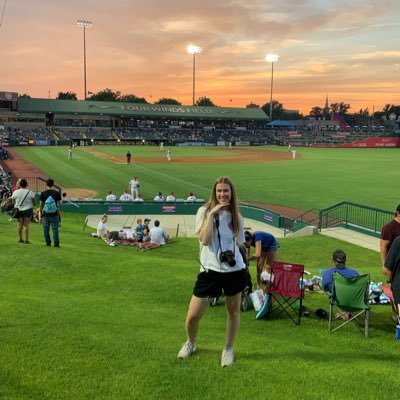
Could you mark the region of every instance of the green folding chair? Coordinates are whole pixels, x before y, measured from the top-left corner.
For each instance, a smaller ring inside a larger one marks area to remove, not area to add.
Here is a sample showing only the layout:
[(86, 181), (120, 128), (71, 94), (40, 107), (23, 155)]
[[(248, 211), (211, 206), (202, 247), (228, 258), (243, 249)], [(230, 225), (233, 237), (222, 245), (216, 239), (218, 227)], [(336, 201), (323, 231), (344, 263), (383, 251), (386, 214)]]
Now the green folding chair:
[[(368, 296), (370, 280), (370, 275), (368, 274), (349, 279), (345, 278), (338, 273), (334, 273), (333, 282), (333, 293), (330, 300), (329, 323), (329, 332), (334, 332), (346, 325), (350, 324), (362, 335), (368, 336), (369, 314), (370, 307), (368, 301)], [(336, 306), (348, 319), (343, 321), (340, 315), (334, 316), (333, 314)], [(341, 323), (339, 325), (333, 321), (340, 320)]]

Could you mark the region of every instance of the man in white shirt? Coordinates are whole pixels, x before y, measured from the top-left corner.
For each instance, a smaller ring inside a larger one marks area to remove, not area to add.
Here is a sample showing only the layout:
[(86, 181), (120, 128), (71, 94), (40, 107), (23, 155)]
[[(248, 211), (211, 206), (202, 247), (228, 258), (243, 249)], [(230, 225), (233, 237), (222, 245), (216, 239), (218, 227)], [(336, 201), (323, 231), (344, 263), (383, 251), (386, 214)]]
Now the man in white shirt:
[(166, 233), (164, 229), (159, 226), (160, 222), (157, 220), (155, 220), (154, 223), (155, 226), (150, 229), (149, 237), (150, 235), (150, 242), (156, 244), (165, 245), (169, 238), (168, 234)]
[(119, 200), (122, 201), (128, 202), (129, 201), (133, 201), (133, 199), (131, 195), (129, 194), (127, 190), (124, 190), (124, 193), (121, 195)]
[(106, 197), (106, 201), (108, 202), (112, 202), (117, 200), (117, 199), (116, 195), (113, 194), (111, 189), (110, 191), (109, 189), (108, 194)]
[(134, 201), (137, 202), (144, 202), (144, 198), (143, 200), (141, 193), (138, 193), (138, 194)]
[(193, 192), (189, 192), (189, 195), (186, 201), (191, 202), (195, 202), (197, 198), (195, 197), (197, 196), (194, 196)]
[(131, 194), (133, 199), (136, 199), (134, 198), (138, 197), (138, 189), (140, 186), (139, 182), (137, 177), (135, 176), (129, 183)]
[(162, 192), (157, 192), (159, 193), (155, 196), (154, 201), (159, 202), (163, 202), (164, 200), (164, 195), (163, 197)]
[(175, 195), (174, 197), (174, 192), (171, 192), (170, 195), (167, 196), (166, 199), (167, 202), (175, 202), (176, 200)]

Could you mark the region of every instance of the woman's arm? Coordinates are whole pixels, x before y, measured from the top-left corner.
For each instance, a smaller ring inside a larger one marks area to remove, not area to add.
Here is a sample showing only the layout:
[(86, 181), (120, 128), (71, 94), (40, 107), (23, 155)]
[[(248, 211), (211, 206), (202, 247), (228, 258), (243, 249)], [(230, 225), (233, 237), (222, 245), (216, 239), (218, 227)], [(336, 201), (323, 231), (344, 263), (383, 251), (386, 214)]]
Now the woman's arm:
[(36, 201), (36, 197), (34, 196), (32, 199), (32, 203), (33, 207), (35, 207), (37, 203)]
[(218, 212), (227, 207), (227, 204), (218, 204), (212, 209), (204, 219), (202, 226), (198, 232), (198, 236), (201, 243), (206, 246), (211, 242), (214, 232), (214, 219)]
[(258, 259), (261, 255), (262, 248), (261, 245), (261, 240), (255, 243), (255, 251), (253, 255), (254, 256), (249, 257), (248, 261), (253, 261), (251, 260)]
[(211, 242), (213, 235), (215, 213), (210, 212), (205, 218), (202, 226), (198, 233), (198, 236), (201, 243), (206, 246)]

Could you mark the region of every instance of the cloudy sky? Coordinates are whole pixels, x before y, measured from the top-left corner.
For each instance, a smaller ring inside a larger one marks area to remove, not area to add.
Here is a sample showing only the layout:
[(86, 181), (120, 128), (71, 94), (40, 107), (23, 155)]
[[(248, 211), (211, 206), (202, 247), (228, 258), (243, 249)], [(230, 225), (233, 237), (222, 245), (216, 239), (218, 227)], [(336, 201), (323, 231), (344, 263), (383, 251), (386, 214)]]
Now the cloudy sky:
[(83, 99), (83, 29), (76, 25), (77, 19), (87, 19), (94, 25), (86, 31), (87, 61), (87, 86), (89, 91), (95, 92), (107, 88), (126, 94), (134, 94), (153, 102), (162, 97), (173, 97), (185, 104), (192, 103), (192, 56), (186, 52), (187, 44), (194, 43), (203, 47), (203, 52), (196, 57), (196, 97), (209, 96), (217, 105), (242, 107), (251, 102), (262, 105), (270, 100), (271, 64), (264, 61), (267, 53), (279, 53), (279, 60), (274, 66), (273, 98), (283, 104), (285, 109), (297, 109), (306, 114), (315, 106), (323, 107), (328, 94), (330, 102), (345, 102), (352, 106), (349, 112), (358, 112), (360, 108), (378, 111), (387, 103), (400, 105), (400, 0), (338, 0), (334, 1), (316, 0), (107, 0), (0, 0), (0, 13), (5, 6), (0, 32), (0, 91), (15, 91), (37, 97), (56, 97), (59, 91), (73, 91)]

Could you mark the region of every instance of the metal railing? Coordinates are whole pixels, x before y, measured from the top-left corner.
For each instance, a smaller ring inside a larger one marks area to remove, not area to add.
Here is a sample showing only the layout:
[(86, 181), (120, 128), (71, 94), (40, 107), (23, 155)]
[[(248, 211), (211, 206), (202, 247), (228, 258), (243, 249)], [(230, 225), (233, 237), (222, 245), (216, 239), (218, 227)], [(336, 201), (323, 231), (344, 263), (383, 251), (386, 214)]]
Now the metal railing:
[(320, 209), (313, 208), (305, 212), (294, 218), (285, 217), (281, 217), (282, 223), (281, 228), (282, 226), (284, 233), (284, 237), (289, 233), (295, 232), (307, 226), (314, 226), (319, 227), (319, 221)]
[[(46, 180), (46, 179), (39, 177), (12, 177), (11, 180), (11, 185), (15, 185), (18, 180), (22, 178), (26, 179), (28, 183), (28, 188), (33, 191), (37, 193), (41, 193), (43, 191), (47, 189)], [(58, 185), (54, 185), (54, 189), (60, 192), (61, 193), (62, 192), (62, 188)]]
[(294, 218), (285, 218), (284, 232), (285, 236), (289, 233), (295, 232), (307, 226), (316, 226), (319, 230), (337, 226), (341, 226), (347, 229), (351, 229), (375, 236), (379, 235), (382, 228), (388, 221), (393, 218), (393, 212), (386, 210), (367, 206), (356, 203), (345, 201), (323, 209), (312, 209)]
[(375, 235), (380, 233), (382, 227), (393, 218), (394, 213), (390, 211), (378, 208), (375, 208), (347, 201), (339, 203), (327, 208), (320, 210), (319, 229), (322, 229), (340, 225), (348, 229), (361, 230), (366, 233)]

